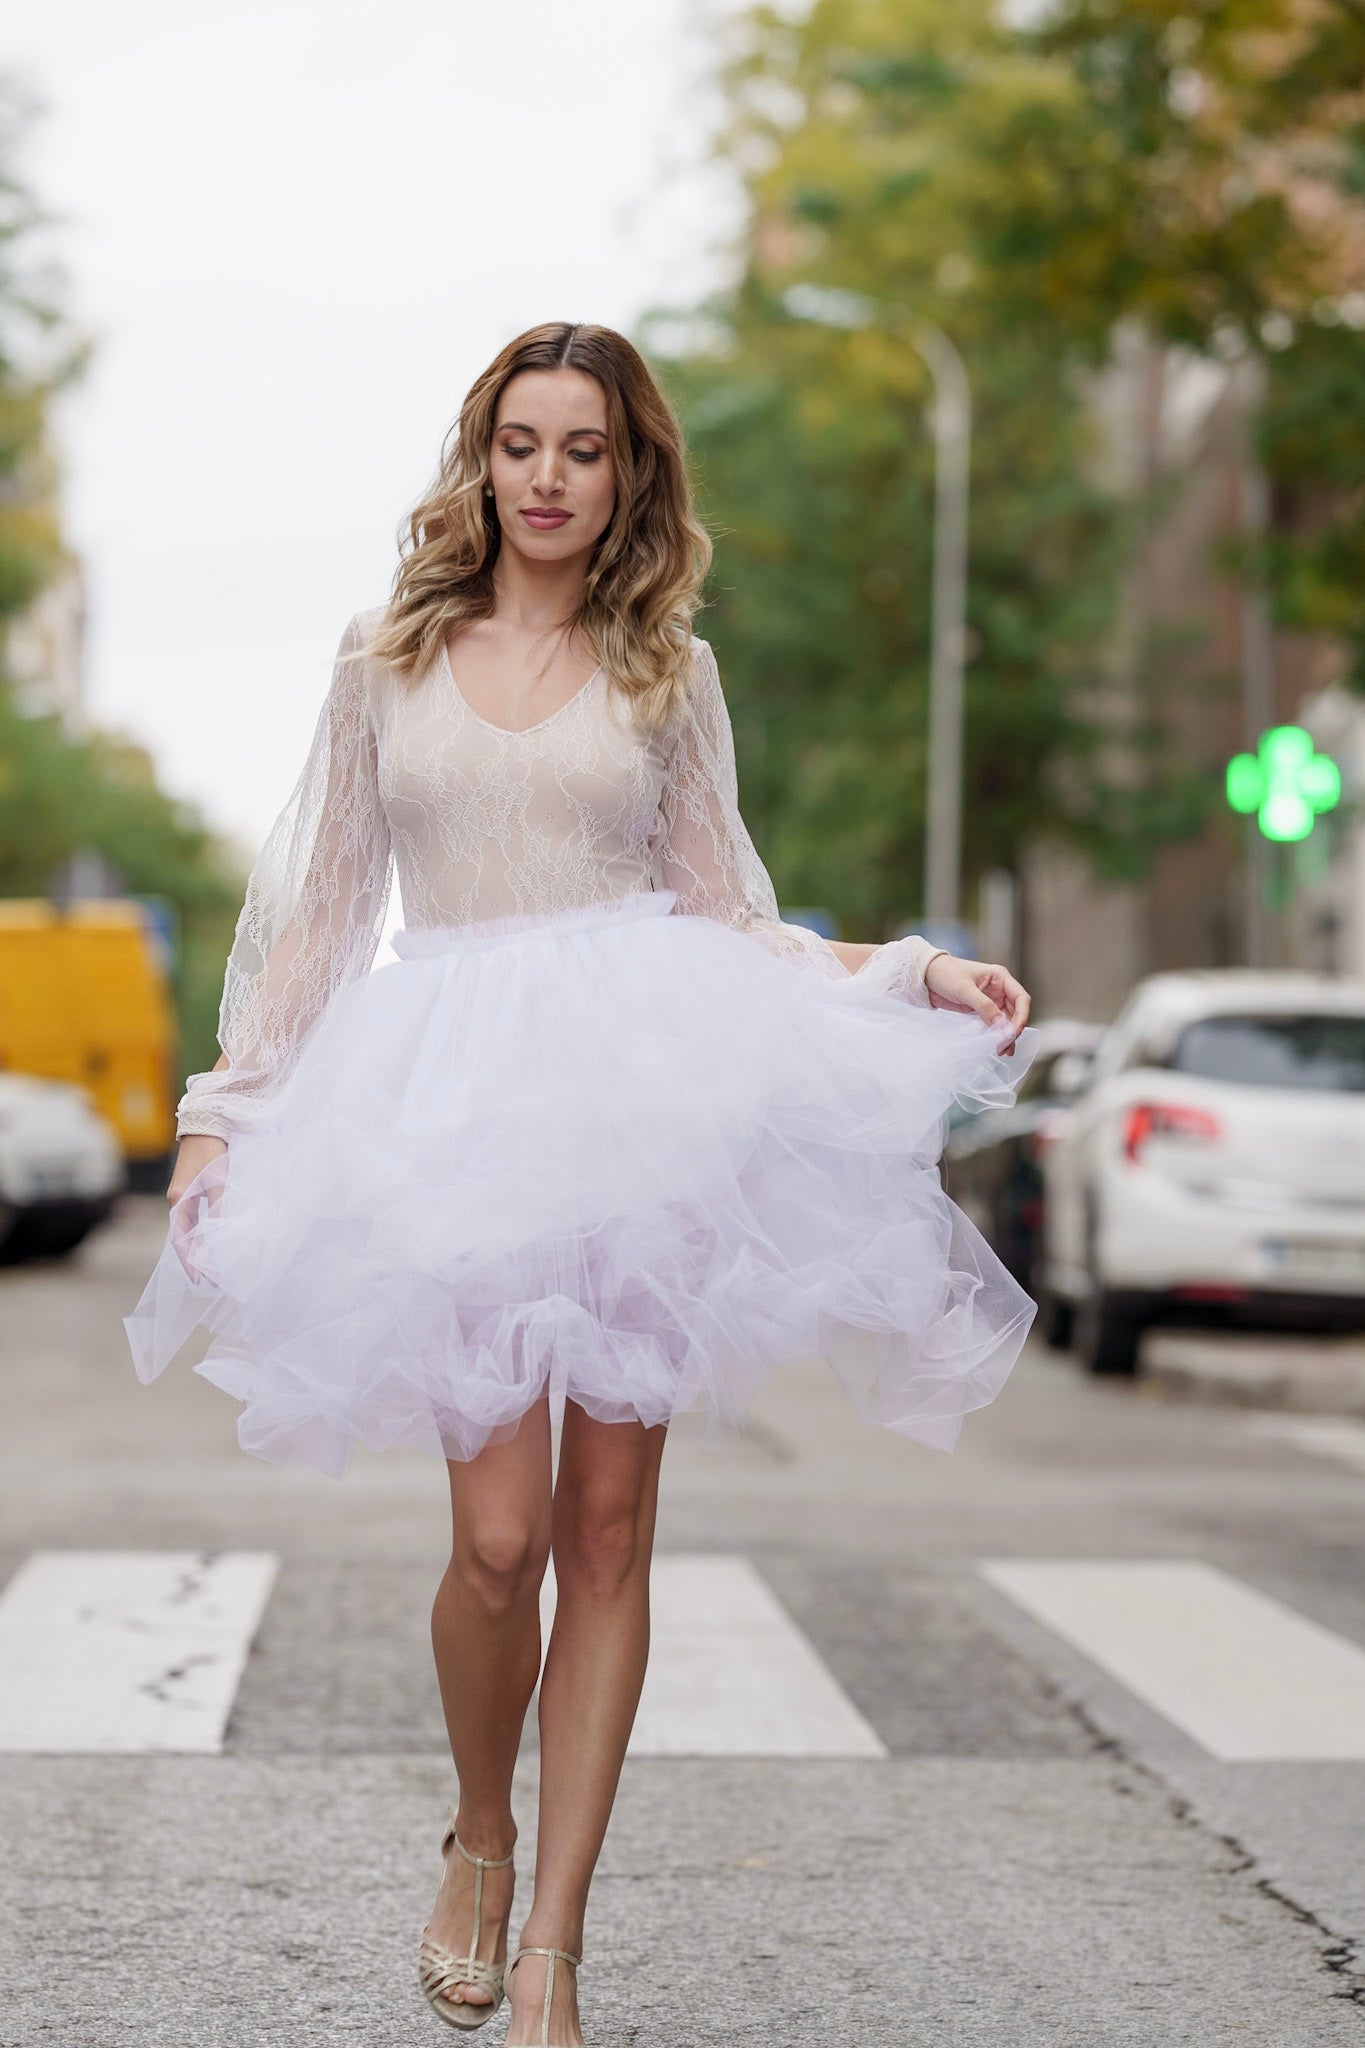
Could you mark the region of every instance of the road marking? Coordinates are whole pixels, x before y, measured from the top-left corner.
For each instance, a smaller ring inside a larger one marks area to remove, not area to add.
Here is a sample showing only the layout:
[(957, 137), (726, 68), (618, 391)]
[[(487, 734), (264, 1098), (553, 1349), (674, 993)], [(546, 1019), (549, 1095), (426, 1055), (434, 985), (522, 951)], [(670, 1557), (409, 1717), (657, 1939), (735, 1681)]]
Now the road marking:
[[(752, 1565), (737, 1555), (661, 1554), (651, 1568), (651, 1658), (628, 1753), (635, 1756), (724, 1756), (882, 1758), (888, 1754), (878, 1735), (841, 1688), (809, 1640)], [(542, 1595), (542, 1617), (547, 1639), (556, 1597), (551, 1566)]]
[(1365, 1758), (1365, 1650), (1218, 1569), (1195, 1561), (997, 1561), (981, 1564), (982, 1576), (1220, 1759), (1232, 1761), (1349, 1760)]
[(1285, 1441), (1302, 1450), (1344, 1463), (1365, 1473), (1365, 1422), (1349, 1417), (1259, 1413), (1247, 1419), (1252, 1433)]
[(21, 1564), (0, 1599), (0, 1751), (57, 1754), (217, 1753), (255, 1632), (273, 1587), (279, 1560), (269, 1553), (39, 1551)]

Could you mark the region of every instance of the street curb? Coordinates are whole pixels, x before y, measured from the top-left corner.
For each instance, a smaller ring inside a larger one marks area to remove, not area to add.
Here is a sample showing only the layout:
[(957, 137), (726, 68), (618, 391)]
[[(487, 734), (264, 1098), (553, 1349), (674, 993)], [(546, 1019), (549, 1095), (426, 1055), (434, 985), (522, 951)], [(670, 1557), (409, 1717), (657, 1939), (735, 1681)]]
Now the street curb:
[(1279, 1336), (1213, 1336), (1165, 1332), (1150, 1334), (1144, 1342), (1141, 1365), (1142, 1378), (1176, 1396), (1250, 1408), (1365, 1417), (1365, 1343), (1358, 1337), (1312, 1340)]

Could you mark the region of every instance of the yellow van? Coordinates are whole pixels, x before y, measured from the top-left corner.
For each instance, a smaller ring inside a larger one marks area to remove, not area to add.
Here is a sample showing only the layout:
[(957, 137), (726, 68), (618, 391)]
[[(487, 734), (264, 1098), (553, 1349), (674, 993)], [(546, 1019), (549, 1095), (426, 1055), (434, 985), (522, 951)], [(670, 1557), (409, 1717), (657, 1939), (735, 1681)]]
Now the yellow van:
[(44, 900), (0, 899), (0, 1069), (80, 1085), (117, 1133), (134, 1180), (154, 1178), (165, 1166), (174, 1138), (175, 1015), (169, 981), (146, 908), (135, 902), (90, 900), (63, 907)]

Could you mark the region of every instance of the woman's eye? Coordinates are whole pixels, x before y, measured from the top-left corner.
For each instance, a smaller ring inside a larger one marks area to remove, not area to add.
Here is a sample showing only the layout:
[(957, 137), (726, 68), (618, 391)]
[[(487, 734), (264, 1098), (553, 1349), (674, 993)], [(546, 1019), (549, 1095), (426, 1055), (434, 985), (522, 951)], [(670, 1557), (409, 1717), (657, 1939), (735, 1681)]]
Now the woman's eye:
[[(528, 444), (502, 444), (501, 452), (514, 459), (522, 459), (535, 453), (534, 447)], [(582, 450), (570, 450), (572, 459), (580, 463), (595, 463), (601, 459), (600, 451)]]

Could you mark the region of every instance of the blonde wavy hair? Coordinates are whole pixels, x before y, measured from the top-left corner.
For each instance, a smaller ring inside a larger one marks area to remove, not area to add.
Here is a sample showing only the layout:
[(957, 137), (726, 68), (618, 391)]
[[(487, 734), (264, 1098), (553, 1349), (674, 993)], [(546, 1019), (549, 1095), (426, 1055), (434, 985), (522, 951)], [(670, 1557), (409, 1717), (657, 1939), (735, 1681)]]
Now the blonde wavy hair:
[(494, 501), (484, 495), (498, 401), (505, 386), (523, 370), (575, 369), (595, 378), (604, 391), (616, 497), (612, 518), (594, 547), (577, 610), (560, 627), (578, 629), (608, 676), (646, 725), (660, 724), (687, 695), (692, 624), (712, 555), (712, 542), (695, 512), (681, 427), (643, 357), (621, 333), (595, 324), (547, 323), (527, 330), (506, 345), (472, 386), (443, 444), (437, 477), (403, 526), (393, 590), (378, 632), (362, 652), (410, 678), (424, 672), (454, 628), (492, 614), (501, 531)]

